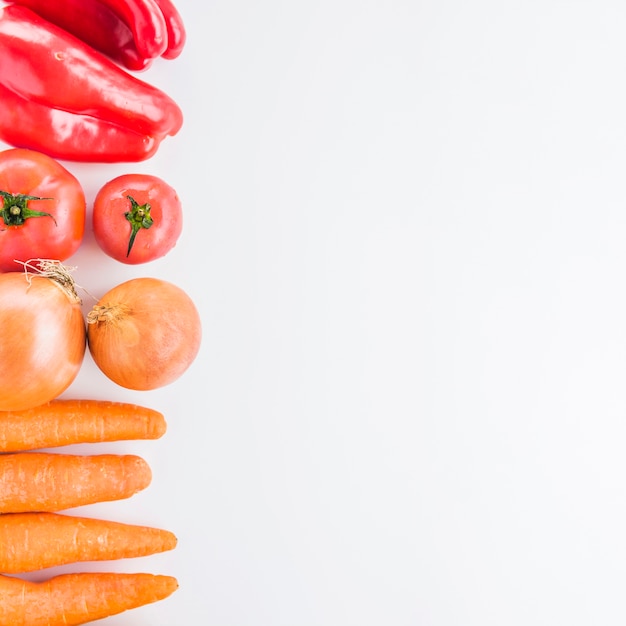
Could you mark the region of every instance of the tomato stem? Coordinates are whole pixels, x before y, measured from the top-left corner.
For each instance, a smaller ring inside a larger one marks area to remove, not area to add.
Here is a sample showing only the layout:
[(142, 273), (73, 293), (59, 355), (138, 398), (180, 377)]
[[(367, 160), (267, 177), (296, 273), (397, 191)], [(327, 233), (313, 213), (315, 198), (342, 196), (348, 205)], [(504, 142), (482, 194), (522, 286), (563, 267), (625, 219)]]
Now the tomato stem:
[(51, 218), (56, 226), (56, 220), (50, 213), (31, 210), (28, 206), (28, 201), (52, 200), (53, 198), (38, 197), (19, 193), (15, 195), (0, 189), (0, 196), (2, 199), (2, 207), (0, 214), (6, 226), (20, 226), (24, 224), (28, 218), (46, 216)]
[(131, 204), (131, 209), (124, 214), (126, 218), (131, 224), (131, 232), (127, 252), (127, 257), (129, 256), (137, 234), (141, 228), (149, 229), (153, 224), (153, 219), (150, 214), (151, 205), (148, 203), (141, 205), (131, 196), (127, 194), (127, 198)]

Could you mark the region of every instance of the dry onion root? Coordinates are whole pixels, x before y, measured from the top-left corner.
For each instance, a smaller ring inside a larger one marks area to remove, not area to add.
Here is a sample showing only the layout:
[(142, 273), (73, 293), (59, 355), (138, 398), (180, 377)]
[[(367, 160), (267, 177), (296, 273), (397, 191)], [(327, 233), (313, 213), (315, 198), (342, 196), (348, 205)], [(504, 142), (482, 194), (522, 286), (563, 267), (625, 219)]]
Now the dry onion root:
[(2, 366), (2, 375), (0, 379), (0, 410), (11, 411), (33, 408), (54, 399), (67, 389), (77, 376), (83, 361), (86, 347), (86, 330), (79, 297), (69, 268), (57, 261), (42, 259), (35, 259), (23, 263), (24, 271), (0, 273), (0, 362)]
[(187, 293), (172, 283), (157, 278), (134, 278), (118, 285), (105, 294), (87, 315), (88, 346), (94, 361), (101, 371), (111, 380), (121, 386), (133, 390), (153, 390), (172, 383), (186, 371), (195, 359), (199, 351), (201, 339), (201, 321), (195, 305)]

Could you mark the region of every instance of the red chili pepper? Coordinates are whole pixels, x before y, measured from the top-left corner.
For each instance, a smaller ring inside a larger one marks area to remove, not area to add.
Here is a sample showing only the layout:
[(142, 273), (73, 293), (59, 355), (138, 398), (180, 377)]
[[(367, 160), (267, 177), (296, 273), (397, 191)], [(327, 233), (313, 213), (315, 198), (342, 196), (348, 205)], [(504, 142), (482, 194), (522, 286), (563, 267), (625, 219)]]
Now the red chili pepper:
[(51, 2), (47, 0), (12, 0), (8, 3), (18, 4), (27, 7), (48, 21), (53, 23), (82, 40), (129, 70), (138, 71), (146, 69), (151, 63), (153, 59), (145, 57), (138, 52), (133, 33), (128, 25), (106, 4), (97, 0), (65, 0), (61, 2)]
[[(176, 134), (183, 124), (182, 111), (173, 99), (157, 88), (133, 76), (77, 38), (40, 17), (27, 8), (19, 5), (8, 5), (0, 13), (0, 83), (5, 93), (1, 101), (0, 138), (15, 146), (33, 147), (62, 159), (90, 161), (117, 161), (122, 154), (127, 161), (142, 160), (150, 156), (166, 136)], [(15, 129), (6, 109), (19, 106), (24, 115), (18, 117), (21, 129)], [(21, 136), (19, 143), (14, 139)]]

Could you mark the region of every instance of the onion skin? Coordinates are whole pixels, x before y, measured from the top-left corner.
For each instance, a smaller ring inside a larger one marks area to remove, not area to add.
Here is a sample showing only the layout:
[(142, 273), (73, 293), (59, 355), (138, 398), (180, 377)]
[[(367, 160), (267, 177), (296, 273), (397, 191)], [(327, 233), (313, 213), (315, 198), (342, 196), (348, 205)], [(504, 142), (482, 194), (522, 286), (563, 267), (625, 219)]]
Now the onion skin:
[(113, 382), (128, 389), (141, 391), (152, 390), (168, 385), (180, 377), (194, 361), (199, 351), (201, 340), (201, 320), (194, 303), (184, 290), (170, 282), (155, 278), (133, 278), (116, 286), (104, 295), (87, 316), (87, 331), (89, 351), (98, 368)]
[(54, 399), (67, 389), (77, 376), (83, 361), (86, 348), (86, 332), (80, 299), (71, 296), (51, 278), (38, 275), (28, 277), (22, 272), (0, 273), (0, 362), (3, 371), (0, 380), (0, 410), (13, 411), (34, 408)]

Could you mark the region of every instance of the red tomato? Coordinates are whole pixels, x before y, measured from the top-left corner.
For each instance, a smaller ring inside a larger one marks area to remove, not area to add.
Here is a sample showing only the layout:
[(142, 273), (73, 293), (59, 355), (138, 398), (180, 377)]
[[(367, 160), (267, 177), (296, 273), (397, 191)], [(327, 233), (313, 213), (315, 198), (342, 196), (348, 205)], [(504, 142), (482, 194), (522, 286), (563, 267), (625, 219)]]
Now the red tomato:
[(63, 261), (76, 252), (83, 239), (86, 216), (86, 203), (84, 191), (78, 180), (56, 160), (43, 153), (27, 149), (14, 148), (0, 152), (0, 272), (19, 271), (23, 268), (15, 260), (24, 262), (33, 259), (46, 259)]
[(105, 184), (98, 192), (94, 201), (92, 216), (94, 236), (98, 244), (106, 254), (123, 263), (130, 264), (139, 264), (155, 260), (163, 256), (174, 247), (182, 231), (183, 214), (181, 202), (175, 190), (160, 178), (145, 174), (126, 174), (117, 177)]

